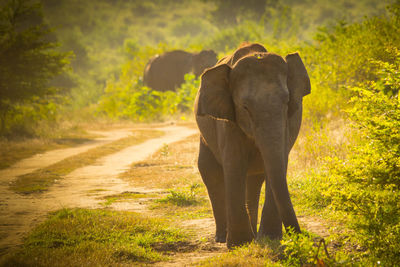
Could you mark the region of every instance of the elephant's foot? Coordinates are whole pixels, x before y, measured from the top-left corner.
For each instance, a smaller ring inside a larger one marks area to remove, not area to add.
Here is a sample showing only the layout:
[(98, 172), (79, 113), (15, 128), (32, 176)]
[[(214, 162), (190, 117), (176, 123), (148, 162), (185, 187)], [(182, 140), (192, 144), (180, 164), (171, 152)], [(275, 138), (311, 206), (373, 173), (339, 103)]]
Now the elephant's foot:
[(226, 235), (227, 237), (226, 231), (222, 231), (224, 232), (217, 232), (215, 236), (215, 242), (220, 243), (225, 243), (226, 241)]
[(227, 247), (230, 249), (243, 245), (250, 242), (254, 240), (254, 235), (250, 228), (246, 231), (232, 231), (228, 232), (227, 237)]
[(269, 224), (268, 226), (259, 225), (261, 226), (257, 235), (257, 240), (267, 237), (272, 240), (278, 240), (282, 239), (282, 224), (280, 223), (278, 223), (274, 225)]
[(261, 240), (266, 237), (267, 237), (271, 240), (278, 240), (282, 239), (282, 231), (278, 231), (276, 232), (259, 232), (257, 235), (257, 240)]

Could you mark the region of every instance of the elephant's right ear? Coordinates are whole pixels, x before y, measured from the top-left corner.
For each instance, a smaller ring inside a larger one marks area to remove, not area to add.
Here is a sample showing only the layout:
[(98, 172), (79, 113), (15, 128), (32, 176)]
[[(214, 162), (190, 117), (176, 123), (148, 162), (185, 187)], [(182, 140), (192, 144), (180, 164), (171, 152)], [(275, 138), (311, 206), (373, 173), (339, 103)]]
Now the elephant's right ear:
[(234, 106), (231, 94), (229, 88), (229, 76), (231, 68), (227, 64), (222, 64), (206, 70), (201, 77), (201, 83), (196, 102), (197, 107), (196, 114), (197, 116), (201, 116), (208, 115), (213, 117), (217, 119), (223, 119), (233, 121), (235, 120), (235, 115)]
[(302, 98), (307, 95), (310, 94), (311, 90), (310, 80), (306, 69), (298, 53), (294, 53), (286, 56), (286, 60), (288, 65), (288, 70), (287, 85), (289, 90), (290, 98), (288, 105), (289, 109), (288, 111), (289, 117), (295, 113), (299, 109), (302, 104)]

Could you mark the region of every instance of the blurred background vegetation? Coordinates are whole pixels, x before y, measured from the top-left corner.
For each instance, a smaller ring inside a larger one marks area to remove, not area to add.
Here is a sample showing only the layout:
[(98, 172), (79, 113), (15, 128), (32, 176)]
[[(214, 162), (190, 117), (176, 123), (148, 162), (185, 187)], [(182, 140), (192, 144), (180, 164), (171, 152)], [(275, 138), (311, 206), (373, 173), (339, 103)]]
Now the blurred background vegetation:
[[(142, 85), (143, 68), (151, 56), (173, 49), (196, 51), (203, 49), (214, 49), (220, 57), (232, 51), (244, 41), (259, 42), (265, 45), (270, 52), (285, 53), (300, 50), (313, 74), (313, 85), (319, 83), (330, 90), (337, 90), (345, 81), (353, 79), (353, 74), (361, 75), (354, 66), (366, 60), (373, 51), (364, 54), (369, 48), (367, 43), (357, 48), (354, 39), (344, 42), (346, 30), (352, 28), (355, 34), (361, 34), (351, 23), (361, 22), (367, 17), (382, 16), (375, 19), (388, 17), (387, 6), (391, 1), (330, 1), (254, 0), (244, 3), (236, 0), (181, 0), (177, 1), (159, 0), (140, 1), (136, 0), (99, 0), (95, 1), (57, 0), (26, 1), (18, 0), (2, 0), (0, 30), (3, 36), (0, 41), (1, 95), (1, 136), (7, 137), (45, 135), (48, 129), (73, 121), (92, 121), (100, 118), (127, 119), (138, 121), (161, 119), (179, 112), (180, 96), (162, 95), (156, 92), (149, 93)], [(325, 104), (331, 98), (320, 98), (318, 108), (330, 110)], [(363, 58), (347, 58), (356, 48)], [(374, 42), (375, 35), (362, 36), (362, 41)], [(147, 101), (151, 102), (149, 109), (145, 107)], [(382, 50), (375, 44), (376, 50)]]
[[(27, 1), (21, 0), (2, 0), (0, 8), (0, 113), (2, 138), (27, 137), (49, 135), (56, 129), (84, 122), (97, 122), (104, 119), (112, 121), (125, 120), (140, 122), (191, 118), (193, 100), (197, 91), (199, 81), (192, 75), (186, 75), (186, 81), (177, 92), (155, 92), (143, 86), (142, 75), (145, 64), (153, 56), (172, 49), (182, 49), (193, 52), (211, 48), (221, 57), (231, 52), (244, 41), (262, 43), (269, 51), (284, 55), (299, 50), (308, 70), (312, 85), (312, 92), (304, 101), (303, 137), (297, 145), (304, 152), (302, 160), (304, 169), (302, 179), (291, 183), (293, 194), (301, 196), (298, 200), (313, 212), (325, 212), (331, 219), (335, 213), (349, 229), (339, 237), (343, 250), (337, 257), (348, 258), (374, 265), (382, 263), (391, 266), (399, 264), (400, 236), (400, 167), (399, 108), (400, 2), (396, 0), (381, 1), (375, 0), (296, 0), (175, 0), (100, 0), (94, 1), (56, 0)], [(358, 244), (362, 249), (354, 249)]]

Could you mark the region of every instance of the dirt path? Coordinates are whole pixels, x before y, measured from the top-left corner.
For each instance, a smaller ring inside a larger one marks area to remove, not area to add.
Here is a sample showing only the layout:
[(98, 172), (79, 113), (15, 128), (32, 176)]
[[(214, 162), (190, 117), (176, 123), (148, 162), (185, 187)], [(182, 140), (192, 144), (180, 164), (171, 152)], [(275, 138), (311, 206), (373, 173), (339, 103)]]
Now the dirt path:
[[(122, 193), (126, 191), (149, 192), (140, 188), (133, 188), (127, 183), (118, 178), (118, 175), (124, 171), (134, 162), (142, 160), (149, 156), (163, 145), (178, 141), (196, 133), (196, 130), (178, 126), (168, 126), (155, 129), (166, 132), (164, 136), (146, 141), (140, 144), (126, 148), (114, 154), (99, 159), (95, 164), (78, 169), (70, 173), (52, 187), (49, 191), (39, 195), (34, 194), (26, 196), (13, 193), (8, 188), (8, 184), (19, 175), (31, 172), (36, 169), (45, 167), (70, 156), (78, 154), (96, 146), (122, 138), (130, 134), (131, 130), (122, 130), (105, 133), (105, 137), (100, 139), (96, 142), (75, 148), (56, 150), (21, 161), (12, 167), (1, 172), (0, 193), (0, 254), (5, 253), (9, 249), (21, 243), (23, 237), (31, 228), (44, 220), (48, 212), (67, 207), (75, 207), (96, 208), (100, 206), (100, 196)], [(135, 210), (135, 206), (128, 206), (124, 209)], [(140, 204), (137, 204), (136, 208), (140, 210)]]
[[(94, 131), (90, 131), (90, 133), (103, 136), (79, 146), (70, 148), (53, 150), (46, 152), (42, 154), (37, 154), (29, 158), (22, 160), (18, 162), (12, 166), (6, 169), (0, 170), (0, 190), (2, 190), (4, 186), (6, 186), (17, 177), (26, 174), (53, 164), (71, 156), (73, 156), (88, 150), (107, 143), (126, 137), (130, 135), (133, 129), (120, 129), (118, 130), (110, 131), (106, 132)], [(4, 192), (0, 191), (0, 194)]]

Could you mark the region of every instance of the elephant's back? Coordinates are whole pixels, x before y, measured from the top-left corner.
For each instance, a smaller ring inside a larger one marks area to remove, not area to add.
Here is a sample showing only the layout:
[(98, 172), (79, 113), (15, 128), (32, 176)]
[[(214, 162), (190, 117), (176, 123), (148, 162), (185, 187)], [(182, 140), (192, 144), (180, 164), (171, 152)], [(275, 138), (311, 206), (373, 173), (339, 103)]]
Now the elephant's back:
[(149, 87), (159, 91), (174, 90), (176, 86), (183, 82), (183, 78), (184, 74), (191, 71), (191, 66), (192, 54), (181, 50), (177, 50), (173, 51), (167, 52), (159, 56), (152, 59), (146, 67), (145, 74), (145, 79)]

